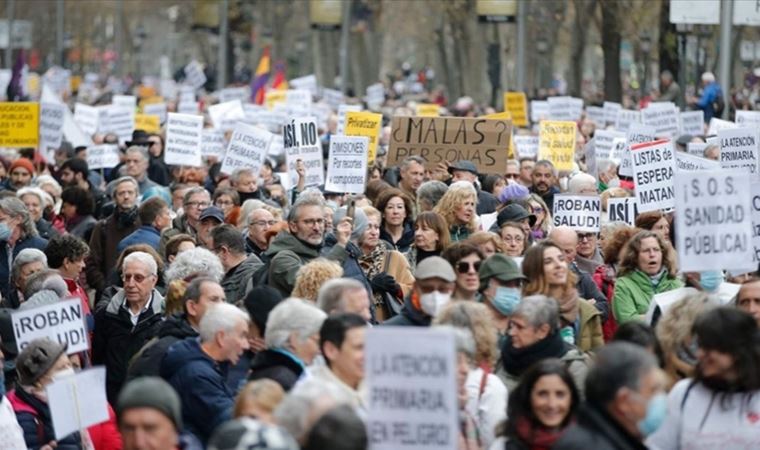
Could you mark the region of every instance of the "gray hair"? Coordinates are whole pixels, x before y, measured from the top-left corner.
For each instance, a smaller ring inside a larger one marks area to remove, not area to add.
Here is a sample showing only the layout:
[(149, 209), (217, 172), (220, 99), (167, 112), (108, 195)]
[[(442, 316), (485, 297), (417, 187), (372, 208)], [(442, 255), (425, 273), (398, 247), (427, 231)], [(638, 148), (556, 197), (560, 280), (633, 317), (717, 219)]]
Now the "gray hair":
[(165, 277), (167, 285), (173, 281), (179, 279), (184, 279), (189, 276), (195, 274), (202, 274), (219, 282), (224, 278), (225, 272), (219, 258), (210, 251), (201, 247), (197, 247), (178, 254), (165, 273)]
[(361, 282), (350, 278), (337, 278), (326, 281), (320, 288), (317, 299), (317, 306), (323, 311), (328, 314), (335, 312), (344, 312), (345, 304), (343, 297), (344, 293), (348, 291), (361, 290), (365, 289)]
[(184, 194), (183, 199), (183, 205), (187, 204), (190, 200), (192, 196), (199, 194), (204, 193), (210, 197), (210, 195), (206, 189), (202, 187), (195, 187), (191, 188)]
[(261, 209), (265, 209), (263, 201), (255, 199), (247, 199), (242, 205), (240, 215), (244, 218), (244, 222), (245, 226), (250, 226), (250, 217), (254, 211)]
[(312, 304), (300, 299), (291, 297), (279, 303), (269, 314), (266, 325), (265, 340), (268, 349), (286, 348), (291, 335), (295, 333), (300, 341), (305, 341), (318, 332), (327, 315), (327, 314)]
[(113, 196), (115, 192), (117, 187), (123, 183), (127, 182), (132, 183), (137, 191), (139, 192), (139, 185), (136, 179), (130, 176), (123, 176), (108, 184), (107, 189), (109, 195), (115, 200)]
[(406, 158), (401, 162), (400, 167), (400, 171), (404, 171), (408, 169), (412, 162), (415, 162), (419, 164), (424, 166), (426, 161), (421, 157), (416, 155), (414, 155)]
[(293, 206), (290, 210), (287, 218), (288, 222), (292, 222), (296, 220), (298, 216), (298, 212), (302, 207), (317, 206), (323, 208), (326, 204), (323, 196), (312, 195), (304, 196), (302, 195), (298, 197), (298, 198)]
[(41, 205), (44, 209), (44, 205), (47, 201), (45, 195), (50, 195), (43, 191), (40, 187), (28, 186), (22, 188), (17, 191), (16, 195), (20, 200), (24, 196), (29, 194), (33, 195), (37, 197)]
[(41, 189), (44, 186), (48, 185), (52, 186), (56, 196), (60, 198), (62, 191), (62, 187), (56, 179), (49, 175), (40, 175), (36, 177), (34, 184)]
[(545, 160), (540, 160), (535, 163), (534, 170), (538, 167), (549, 167), (552, 173), (555, 177), (558, 176), (558, 171), (555, 167), (551, 161), (547, 160), (543, 159)]
[(144, 146), (133, 145), (133, 146), (128, 147), (125, 152), (125, 155), (129, 153), (138, 153), (142, 156), (145, 161), (148, 161), (150, 157), (148, 150), (148, 148)]
[(42, 262), (46, 269), (48, 266), (47, 256), (40, 250), (33, 248), (27, 248), (20, 251), (13, 261), (12, 270), (11, 272), (13, 280), (17, 280), (23, 267), (28, 264), (35, 262)]
[(230, 333), (238, 323), (243, 322), (247, 324), (250, 319), (249, 314), (236, 306), (226, 303), (215, 304), (208, 308), (199, 323), (199, 333), (201, 342), (207, 342), (212, 341), (218, 332)]
[(232, 185), (236, 187), (241, 175), (247, 174), (256, 177), (256, 175), (252, 169), (243, 167), (244, 168), (239, 168), (234, 170), (230, 176), (229, 179)]
[(476, 344), (473, 336), (470, 330), (466, 328), (463, 328), (451, 325), (443, 324), (445, 325), (435, 325), (433, 328), (437, 330), (442, 330), (450, 332), (454, 335), (455, 349), (457, 353), (464, 353), (470, 361), (474, 361), (476, 356)]
[(158, 269), (157, 264), (155, 260), (150, 254), (143, 252), (138, 252), (131, 253), (124, 258), (122, 265), (124, 267), (131, 262), (137, 262), (145, 266), (152, 275), (158, 275)]
[(342, 405), (351, 405), (351, 400), (343, 389), (332, 383), (307, 382), (298, 384), (283, 400), (274, 411), (274, 417), (278, 425), (284, 428), (299, 442), (304, 442), (312, 424), (309, 418), (314, 415), (317, 408), (322, 409), (326, 407)]
[(8, 215), (14, 217), (19, 217), (23, 220), (20, 225), (24, 236), (37, 236), (38, 234), (36, 227), (26, 207), (22, 201), (15, 197), (7, 197), (0, 199), (0, 210), (1, 210)]
[(627, 342), (616, 341), (606, 345), (596, 352), (595, 363), (588, 372), (585, 382), (585, 392), (586, 400), (591, 404), (605, 409), (614, 399), (619, 390), (624, 387), (634, 391), (638, 391), (641, 379), (653, 369), (658, 367), (656, 357), (641, 347)]
[(54, 291), (59, 298), (64, 298), (68, 293), (68, 287), (65, 281), (57, 270), (51, 269), (44, 269), (35, 273), (28, 278), (25, 289), (23, 293), (25, 299), (28, 299), (37, 293), (43, 290), (49, 290)]
[(421, 184), (417, 191), (417, 201), (418, 209), (421, 209), (421, 205), (424, 201), (431, 208), (437, 204), (447, 191), (448, 187), (445, 183), (437, 180), (431, 180)]
[(523, 318), (533, 327), (539, 327), (547, 323), (552, 331), (559, 328), (559, 311), (558, 302), (554, 299), (544, 295), (532, 295), (525, 297), (520, 301), (513, 314), (515, 316), (519, 316)]
[[(600, 173), (607, 172), (614, 167), (618, 166), (617, 165), (613, 160), (609, 159), (599, 159), (596, 163), (597, 173)], [(590, 175), (594, 175), (596, 174), (592, 174)]]

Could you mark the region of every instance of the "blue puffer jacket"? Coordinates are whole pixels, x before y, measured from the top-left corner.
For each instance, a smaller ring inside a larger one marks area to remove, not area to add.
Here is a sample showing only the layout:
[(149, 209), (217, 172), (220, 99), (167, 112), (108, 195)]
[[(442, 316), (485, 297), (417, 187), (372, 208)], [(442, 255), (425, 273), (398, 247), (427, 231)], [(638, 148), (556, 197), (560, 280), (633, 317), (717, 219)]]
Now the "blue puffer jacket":
[(171, 346), (162, 361), (160, 371), (161, 377), (168, 381), (179, 395), (182, 403), (182, 415), (185, 431), (189, 432), (196, 436), (205, 446), (217, 426), (232, 418), (232, 410), (234, 403), (234, 394), (226, 385), (226, 364), (220, 364), (212, 359), (201, 349), (199, 338), (187, 338)]
[[(8, 393), (7, 397), (12, 406), (19, 424), (23, 430), (24, 438), (27, 448), (32, 450), (36, 450), (50, 442), (55, 440), (51, 414), (48, 405), (31, 394), (19, 389)], [(80, 433), (73, 433), (57, 441), (56, 450), (82, 450), (82, 445)]]

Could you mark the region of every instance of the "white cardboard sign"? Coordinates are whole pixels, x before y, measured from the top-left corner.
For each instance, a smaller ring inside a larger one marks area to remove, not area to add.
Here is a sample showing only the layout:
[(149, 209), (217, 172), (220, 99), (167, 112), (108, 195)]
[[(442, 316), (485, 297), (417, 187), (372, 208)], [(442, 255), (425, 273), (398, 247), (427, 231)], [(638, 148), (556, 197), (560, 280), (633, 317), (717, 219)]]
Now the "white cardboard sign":
[(194, 60), (184, 67), (185, 76), (186, 76), (185, 82), (191, 86), (196, 90), (202, 87), (206, 83), (207, 79), (200, 63)]
[(622, 109), (622, 105), (619, 103), (606, 101), (602, 103), (605, 114), (605, 120), (607, 124), (614, 124), (616, 121), (618, 113)]
[(121, 144), (131, 139), (135, 123), (135, 113), (134, 109), (127, 108), (120, 106), (113, 105), (108, 108), (108, 115), (109, 131), (117, 135)]
[(89, 169), (101, 169), (112, 168), (119, 164), (120, 160), (120, 154), (118, 146), (114, 144), (102, 144), (88, 147), (86, 152), (88, 165)]
[(74, 120), (81, 130), (89, 137), (93, 135), (97, 132), (99, 125), (99, 112), (97, 108), (80, 103), (76, 103), (74, 111)]
[(330, 141), (329, 154), (325, 184), (325, 190), (332, 192), (342, 192), (360, 194), (364, 192), (366, 184), (369, 138), (362, 136), (332, 136)]
[(225, 144), (224, 133), (222, 130), (210, 129), (202, 129), (201, 146), (202, 157), (215, 157), (221, 160), (225, 154)]
[(539, 143), (539, 137), (530, 135), (517, 135), (513, 137), (513, 142), (516, 148), (519, 158), (536, 158), (538, 153)]
[(61, 144), (66, 105), (54, 103), (40, 102), (40, 108), (39, 131), (39, 147), (45, 155), (47, 161), (53, 163), (52, 159), (48, 159), (48, 149), (58, 149)]
[(614, 122), (615, 128), (620, 131), (627, 132), (631, 126), (635, 124), (639, 124), (641, 120), (639, 111), (619, 109), (616, 118)]
[(56, 439), (59, 440), (73, 433), (109, 420), (108, 405), (106, 395), (106, 367), (100, 366), (84, 370), (72, 376), (59, 380), (54, 381), (46, 387), (49, 407)]
[(721, 167), (720, 162), (696, 156), (683, 152), (676, 152), (676, 159), (677, 169), (680, 171), (690, 171), (713, 170), (719, 170)]
[(737, 270), (752, 267), (754, 254), (750, 186), (750, 174), (743, 171), (720, 171), (678, 172), (675, 177), (675, 193), (679, 203), (676, 214), (677, 247), (681, 272), (689, 272), (712, 270)]
[(646, 212), (656, 210), (668, 210), (674, 208), (676, 200), (673, 185), (673, 179), (675, 171), (675, 156), (672, 141), (668, 140), (660, 140), (635, 145), (631, 147), (631, 158), (633, 166), (635, 190), (639, 212)]
[(48, 338), (55, 342), (68, 345), (67, 352), (71, 354), (89, 350), (88, 336), (80, 300), (74, 299), (72, 300), (64, 300), (41, 307), (13, 312), (11, 316), (17, 345), (19, 350), (23, 350), (33, 339)]
[(704, 152), (708, 144), (699, 142), (688, 142), (687, 145), (687, 153), (694, 156), (700, 157), (704, 157)]
[(676, 137), (679, 131), (679, 112), (678, 108), (670, 103), (664, 103), (660, 104), (654, 103), (641, 111), (641, 120), (644, 125), (653, 127), (657, 137), (667, 137), (671, 138)]
[(319, 92), (319, 88), (317, 79), (316, 75), (313, 74), (301, 77), (292, 79), (289, 81), (289, 85), (296, 89), (306, 90), (310, 92), (313, 97), (317, 96)]
[(742, 128), (749, 127), (760, 127), (760, 111), (756, 111), (738, 110), (736, 113), (735, 122), (737, 126)]
[(700, 110), (693, 111), (689, 111), (681, 112), (679, 116), (680, 120), (680, 134), (686, 134), (694, 136), (700, 136), (704, 134), (704, 111)]
[(232, 134), (221, 168), (221, 173), (232, 174), (236, 169), (243, 168), (250, 168), (258, 175), (265, 159), (272, 141), (273, 135), (264, 129), (238, 122)]
[(625, 139), (627, 133), (613, 130), (602, 130), (597, 130), (594, 134), (595, 146), (595, 153), (597, 160), (606, 159), (611, 159), (613, 148), (615, 138), (621, 138)]
[(166, 143), (164, 156), (166, 164), (173, 165), (180, 165), (198, 167), (202, 166), (202, 156), (201, 148), (203, 124), (203, 118), (200, 116), (175, 113), (169, 113), (167, 121)]
[(340, 136), (344, 135), (346, 116), (348, 112), (360, 112), (362, 109), (360, 105), (341, 104), (343, 105), (339, 105), (337, 112), (337, 123), (336, 134)]
[(586, 118), (593, 122), (598, 130), (603, 129), (606, 125), (606, 113), (603, 107), (593, 106), (588, 106), (586, 109)]
[(283, 135), (286, 158), (291, 184), (296, 185), (298, 181), (298, 175), (296, 171), (297, 160), (302, 160), (305, 166), (306, 172), (305, 186), (316, 186), (324, 184), (324, 170), (321, 144), (318, 137), (316, 121), (312, 118), (300, 118), (284, 126)]
[(621, 176), (633, 177), (633, 173), (632, 162), (630, 156), (630, 146), (633, 145), (645, 142), (650, 142), (655, 140), (655, 132), (654, 128), (638, 124), (632, 124), (626, 134), (627, 149), (621, 157), (621, 160), (619, 172)]
[(214, 128), (220, 129), (224, 131), (228, 131), (233, 129), (237, 121), (243, 120), (246, 116), (243, 110), (242, 104), (240, 100), (233, 100), (224, 103), (220, 103), (209, 107), (208, 110)]
[[(370, 448), (376, 450), (458, 450), (459, 428), (459, 408), (457, 394), (455, 338), (451, 331), (425, 327), (376, 327), (367, 329), (365, 351), (365, 369), (369, 403), (367, 425)], [(398, 401), (405, 398), (426, 398), (430, 400), (412, 407), (405, 401)]]
[(760, 181), (753, 181), (751, 184), (751, 206), (752, 228), (753, 258), (753, 262), (752, 266), (756, 269), (760, 261)]
[(635, 197), (626, 197), (622, 198), (609, 198), (607, 204), (608, 222), (624, 222), (631, 226), (635, 226), (635, 220), (638, 214), (638, 210)]
[(155, 115), (159, 116), (160, 123), (162, 124), (166, 122), (167, 116), (167, 107), (166, 103), (156, 103), (154, 104), (147, 104), (143, 106), (143, 113), (147, 115)]
[(562, 226), (568, 226), (576, 231), (597, 233), (600, 231), (601, 209), (600, 196), (564, 195), (556, 194), (554, 200), (553, 222), (555, 227)]
[(531, 122), (536, 123), (540, 122), (542, 120), (550, 120), (550, 109), (548, 101), (542, 100), (530, 100), (530, 112)]
[(720, 144), (720, 163), (723, 168), (728, 169), (734, 169), (749, 170), (750, 174), (758, 174), (758, 150), (759, 152), (758, 131), (756, 128), (737, 128), (735, 129), (725, 129), (718, 131), (718, 136)]

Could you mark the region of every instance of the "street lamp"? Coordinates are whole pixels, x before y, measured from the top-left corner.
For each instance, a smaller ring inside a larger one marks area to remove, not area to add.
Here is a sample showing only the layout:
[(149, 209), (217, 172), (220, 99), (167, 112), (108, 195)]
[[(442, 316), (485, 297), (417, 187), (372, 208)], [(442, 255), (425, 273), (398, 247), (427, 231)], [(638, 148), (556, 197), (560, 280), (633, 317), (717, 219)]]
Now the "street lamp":
[(645, 32), (640, 35), (639, 39), (639, 43), (640, 49), (642, 53), (643, 65), (643, 77), (641, 85), (641, 92), (642, 98), (646, 93), (648, 85), (649, 72), (648, 74), (649, 64), (649, 53), (651, 49), (651, 38), (647, 32)]
[(543, 88), (546, 87), (544, 81), (545, 63), (544, 59), (549, 49), (549, 45), (546, 39), (540, 36), (535, 43), (536, 47), (536, 51), (538, 52), (540, 60), (538, 65), (540, 73), (539, 74), (539, 88)]
[(137, 76), (142, 73), (142, 47), (144, 43), (147, 36), (147, 32), (142, 24), (138, 24), (134, 32), (133, 37), (133, 46), (137, 55), (134, 59), (136, 67), (134, 71), (137, 78), (139, 81), (141, 78), (141, 76)]

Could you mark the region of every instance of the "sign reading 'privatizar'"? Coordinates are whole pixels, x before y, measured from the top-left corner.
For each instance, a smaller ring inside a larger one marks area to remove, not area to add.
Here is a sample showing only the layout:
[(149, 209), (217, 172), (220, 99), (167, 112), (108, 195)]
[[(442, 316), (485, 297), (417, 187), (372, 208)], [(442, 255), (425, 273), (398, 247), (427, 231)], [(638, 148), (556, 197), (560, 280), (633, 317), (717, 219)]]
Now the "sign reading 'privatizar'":
[(419, 156), (426, 160), (428, 166), (432, 167), (439, 163), (466, 160), (473, 162), (481, 173), (491, 173), (502, 174), (506, 172), (506, 164), (512, 127), (511, 122), (504, 120), (492, 120), (480, 118), (394, 116), (392, 120), (392, 128), (389, 151), (387, 161), (388, 166), (396, 166), (409, 156)]
[(668, 210), (675, 207), (675, 194), (673, 186), (673, 179), (675, 171), (675, 158), (672, 141), (665, 139), (631, 146), (631, 157), (633, 166), (635, 189), (639, 212), (646, 212), (656, 210)]

